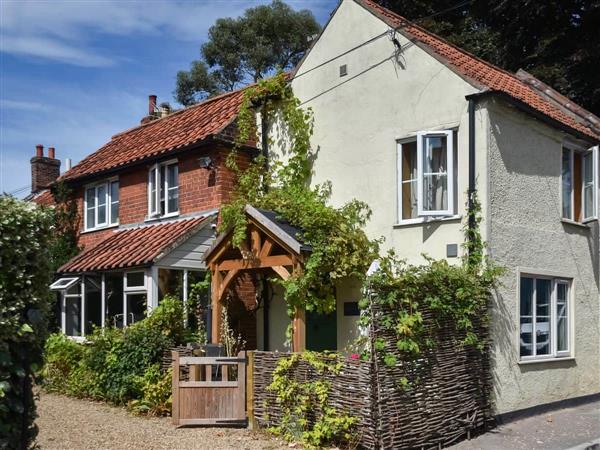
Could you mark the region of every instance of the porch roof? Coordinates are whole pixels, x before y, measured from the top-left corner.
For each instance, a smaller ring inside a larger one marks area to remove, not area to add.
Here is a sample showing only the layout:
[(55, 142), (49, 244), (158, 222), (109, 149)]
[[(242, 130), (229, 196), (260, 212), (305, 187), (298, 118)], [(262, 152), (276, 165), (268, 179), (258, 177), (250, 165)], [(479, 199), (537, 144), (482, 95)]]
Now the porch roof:
[(215, 215), (206, 216), (184, 219), (132, 228), (118, 229), (107, 238), (88, 250), (85, 250), (58, 269), (58, 273), (78, 273), (145, 266), (151, 265), (171, 250), (176, 247), (197, 231), (209, 223)]

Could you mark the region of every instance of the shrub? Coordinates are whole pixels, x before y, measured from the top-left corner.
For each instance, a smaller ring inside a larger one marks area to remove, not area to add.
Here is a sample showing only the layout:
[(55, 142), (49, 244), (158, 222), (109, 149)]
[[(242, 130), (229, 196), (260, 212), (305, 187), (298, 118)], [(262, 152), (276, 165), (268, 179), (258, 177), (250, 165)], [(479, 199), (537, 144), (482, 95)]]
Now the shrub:
[(141, 414), (153, 416), (162, 416), (171, 414), (172, 400), (172, 370), (162, 373), (159, 365), (151, 365), (145, 372), (143, 377), (138, 380), (141, 385), (142, 395), (141, 399), (132, 400), (128, 405), (130, 410), (137, 414)]
[(156, 415), (164, 415), (170, 404), (164, 390), (168, 388), (170, 395), (170, 384), (165, 382), (166, 376), (160, 374), (159, 367), (164, 350), (184, 342), (185, 332), (183, 324), (184, 309), (181, 301), (173, 297), (166, 297), (149, 317), (122, 330), (114, 328), (97, 329), (88, 337), (86, 344), (75, 343), (63, 335), (52, 335), (46, 346), (45, 385), (47, 389), (74, 396), (103, 400), (118, 405), (123, 405), (133, 400), (138, 400), (135, 411), (139, 413), (145, 412)]
[(19, 201), (11, 197), (0, 197), (0, 290), (0, 448), (27, 448), (35, 438), (37, 430), (34, 424), (35, 406), (32, 388), (35, 376), (42, 364), (42, 351), (47, 332), (47, 317), (50, 301), (49, 289), (50, 275), (48, 246), (52, 220), (49, 212), (30, 203)]

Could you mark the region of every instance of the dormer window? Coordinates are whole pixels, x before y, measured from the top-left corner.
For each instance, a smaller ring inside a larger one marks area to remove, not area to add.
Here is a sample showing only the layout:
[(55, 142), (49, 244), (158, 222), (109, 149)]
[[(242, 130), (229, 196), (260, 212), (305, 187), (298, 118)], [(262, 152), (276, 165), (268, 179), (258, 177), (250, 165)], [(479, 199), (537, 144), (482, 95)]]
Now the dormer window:
[(84, 207), (84, 227), (85, 231), (90, 231), (110, 226), (117, 225), (119, 221), (119, 180), (110, 180), (95, 184), (86, 186), (85, 190)]
[(151, 218), (177, 215), (179, 212), (179, 194), (178, 165), (177, 161), (169, 161), (169, 162), (153, 165), (149, 171), (148, 188), (148, 216)]

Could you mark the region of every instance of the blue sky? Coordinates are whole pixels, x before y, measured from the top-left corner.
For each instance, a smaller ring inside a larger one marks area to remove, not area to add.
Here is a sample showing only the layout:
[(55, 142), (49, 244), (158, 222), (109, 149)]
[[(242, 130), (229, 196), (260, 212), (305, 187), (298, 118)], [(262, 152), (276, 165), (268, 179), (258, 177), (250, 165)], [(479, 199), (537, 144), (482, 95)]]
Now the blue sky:
[[(108, 141), (113, 134), (136, 125), (147, 111), (147, 95), (156, 93), (159, 102), (168, 101), (174, 104), (173, 93), (177, 71), (188, 68), (190, 62), (199, 57), (199, 47), (206, 39), (208, 29), (218, 17), (238, 17), (246, 8), (268, 2), (260, 0), (213, 0), (191, 1), (151, 0), (142, 1), (72, 0), (0, 0), (0, 192), (12, 192), (30, 184), (29, 160), (34, 153), (36, 144), (55, 147), (58, 159), (71, 158), (75, 163)], [(309, 8), (321, 24), (325, 23), (338, 0), (293, 0), (286, 2), (296, 9)]]

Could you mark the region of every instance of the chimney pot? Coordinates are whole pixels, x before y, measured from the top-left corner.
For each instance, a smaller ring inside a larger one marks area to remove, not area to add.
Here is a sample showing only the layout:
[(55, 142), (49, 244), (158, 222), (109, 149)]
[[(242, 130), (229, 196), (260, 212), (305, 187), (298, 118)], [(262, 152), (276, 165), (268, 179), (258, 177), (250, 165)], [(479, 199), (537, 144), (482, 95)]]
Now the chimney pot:
[(43, 157), (43, 145), (39, 144), (37, 145), (36, 146), (36, 157)]
[(155, 95), (149, 95), (148, 114), (148, 115), (152, 116), (155, 114), (157, 102), (157, 96)]
[(55, 148), (53, 147), (49, 147), (48, 150), (48, 157), (52, 159), (55, 159)]

